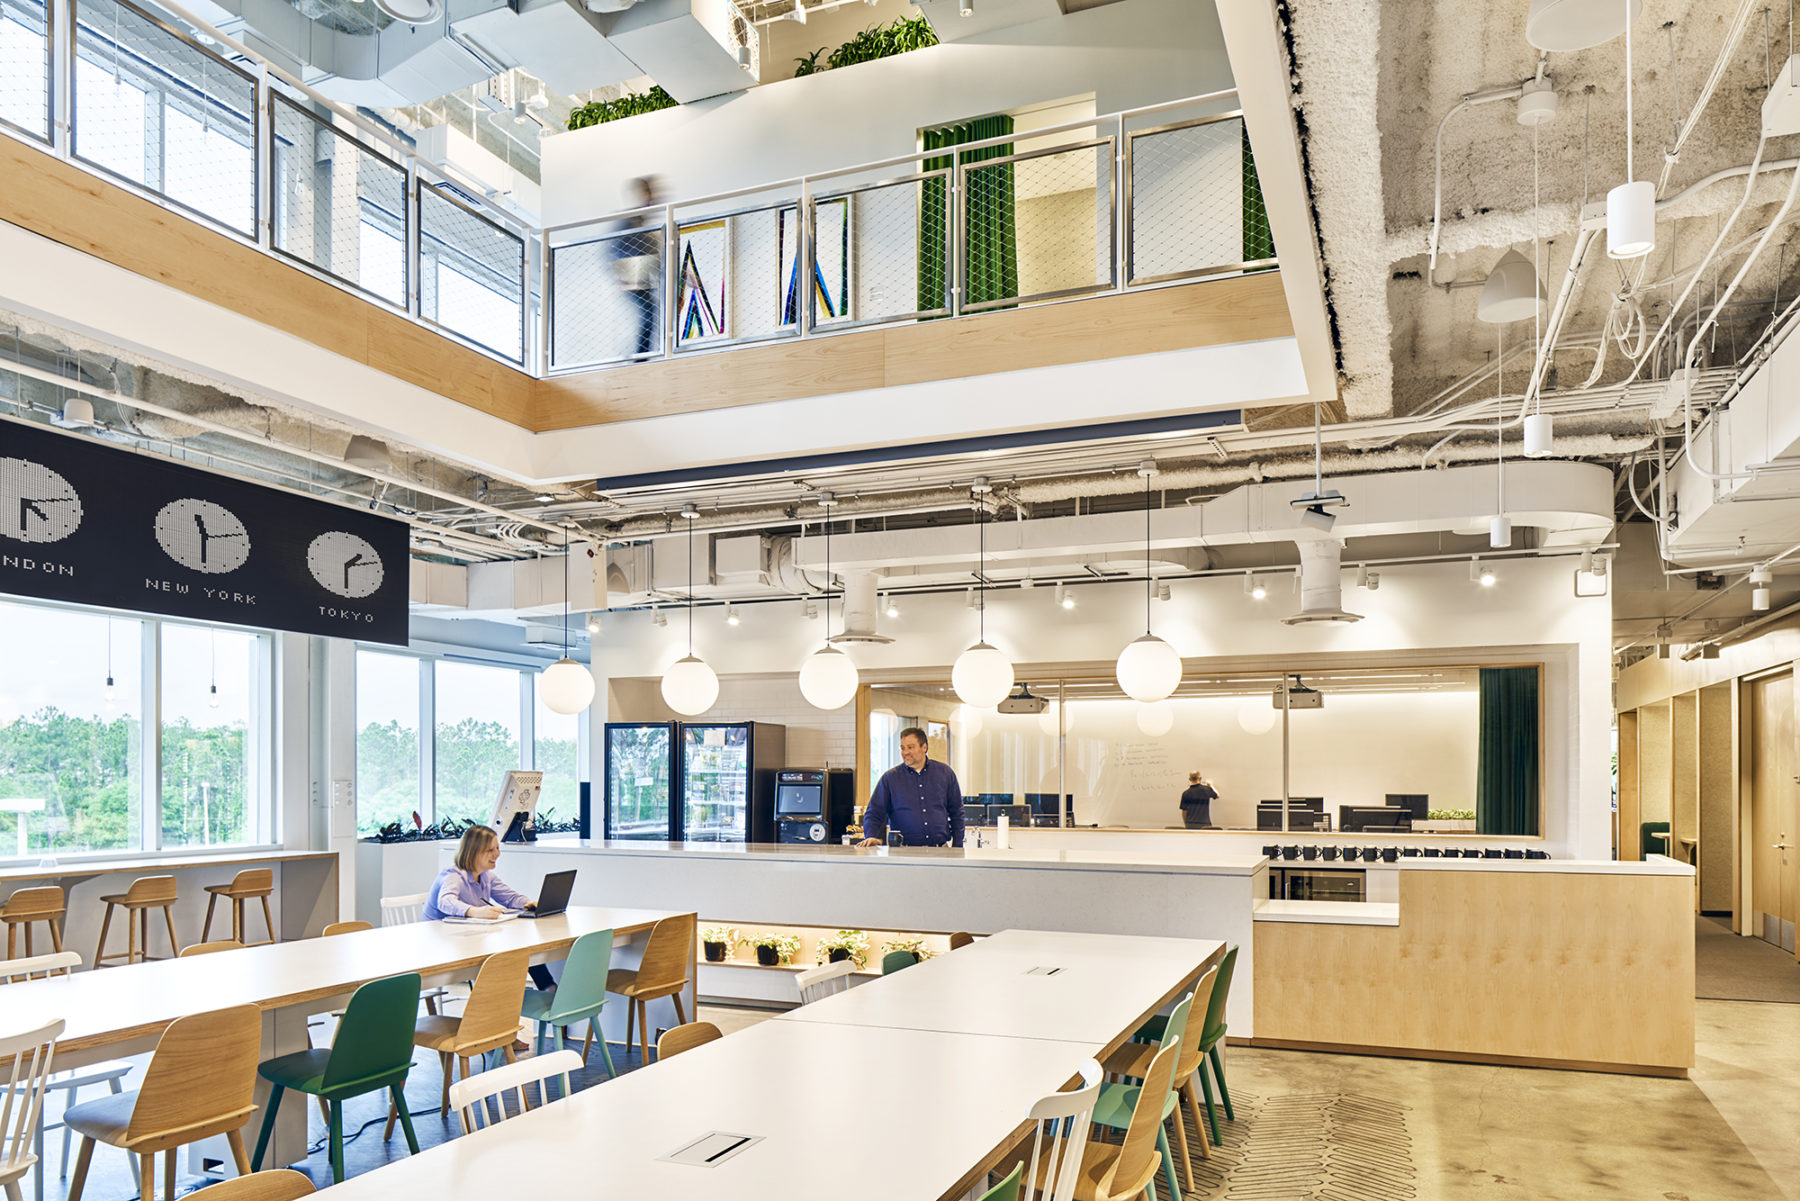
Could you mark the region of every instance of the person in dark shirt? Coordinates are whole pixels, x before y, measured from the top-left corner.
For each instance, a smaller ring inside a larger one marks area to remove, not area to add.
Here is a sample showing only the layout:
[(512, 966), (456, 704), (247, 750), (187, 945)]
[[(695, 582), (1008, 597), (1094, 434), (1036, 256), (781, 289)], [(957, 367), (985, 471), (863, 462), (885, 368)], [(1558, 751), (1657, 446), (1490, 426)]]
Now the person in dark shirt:
[(1180, 806), (1186, 828), (1194, 829), (1211, 827), (1210, 803), (1218, 798), (1218, 794), (1197, 770), (1189, 773), (1189, 784), (1180, 797)]
[(962, 846), (964, 831), (964, 810), (960, 785), (953, 770), (945, 764), (929, 760), (925, 731), (914, 727), (902, 731), (899, 742), (903, 762), (885, 773), (876, 784), (863, 819), (864, 839), (860, 846), (882, 845), (891, 826), (906, 846)]

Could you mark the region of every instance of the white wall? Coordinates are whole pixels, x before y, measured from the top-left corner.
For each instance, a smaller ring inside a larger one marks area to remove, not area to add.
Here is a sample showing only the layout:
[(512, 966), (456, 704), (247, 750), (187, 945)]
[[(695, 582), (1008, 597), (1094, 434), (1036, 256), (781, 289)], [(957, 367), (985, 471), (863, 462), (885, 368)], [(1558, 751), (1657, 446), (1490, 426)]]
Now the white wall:
[[(1556, 854), (1605, 859), (1610, 848), (1610, 599), (1574, 599), (1566, 560), (1514, 560), (1499, 565), (1500, 584), (1486, 589), (1470, 583), (1464, 562), (1386, 567), (1377, 593), (1346, 587), (1346, 606), (1367, 618), (1358, 624), (1287, 627), (1278, 618), (1298, 607), (1296, 598), (1279, 591), (1260, 603), (1244, 595), (1239, 578), (1174, 581), (1172, 603), (1156, 605), (1155, 629), (1184, 655), (1191, 670), (1291, 664), (1301, 666), (1448, 663), (1467, 666), (1543, 661), (1547, 849)], [(1141, 584), (1082, 585), (1073, 611), (1056, 608), (1049, 588), (989, 594), (987, 639), (1012, 657), (1022, 679), (1052, 679), (1073, 669), (1110, 665), (1123, 645), (1142, 633)], [(868, 680), (947, 679), (949, 663), (974, 640), (974, 619), (961, 594), (900, 597), (901, 617), (882, 620), (882, 632), (897, 639), (887, 646), (858, 646), (850, 652)], [(718, 607), (701, 610), (695, 619), (694, 648), (722, 675), (793, 673), (816, 644), (817, 629), (789, 602), (738, 606), (742, 625), (728, 628)], [(596, 671), (604, 676), (655, 677), (685, 652), (685, 630), (651, 626), (647, 612), (612, 613), (594, 648)], [(1331, 772), (1352, 768), (1349, 756), (1320, 761)], [(1334, 795), (1335, 788), (1317, 787), (1295, 795)]]
[(621, 208), (623, 182), (642, 175), (665, 175), (677, 196), (705, 195), (915, 152), (919, 129), (1088, 93), (1101, 114), (1233, 87), (1214, 5), (1186, 0), (1126, 0), (1117, 4), (986, 33), (937, 47), (546, 138), (541, 168), (546, 222), (558, 224), (601, 216)]

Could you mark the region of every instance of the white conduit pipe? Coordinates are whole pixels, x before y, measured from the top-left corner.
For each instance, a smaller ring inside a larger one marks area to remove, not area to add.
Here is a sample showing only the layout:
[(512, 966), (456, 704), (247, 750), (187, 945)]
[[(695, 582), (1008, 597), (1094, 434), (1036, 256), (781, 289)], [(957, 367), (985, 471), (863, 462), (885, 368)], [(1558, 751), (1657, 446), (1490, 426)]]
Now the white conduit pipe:
[(1436, 134), (1434, 158), (1434, 204), (1432, 229), (1429, 245), (1429, 271), (1436, 271), (1441, 225), (1442, 183), (1442, 141), (1445, 129), (1451, 119), (1475, 106), (1506, 99), (1517, 99), (1523, 95), (1523, 84), (1503, 89), (1467, 95), (1447, 112), (1440, 121)]
[(1748, 27), (1755, 5), (1752, 0), (1741, 0), (1710, 73), (1679, 129), (1673, 146), (1666, 151), (1664, 164), (1657, 188), (1658, 195), (1667, 186), (1668, 178), (1689, 136), (1693, 133), (1729, 67), (1731, 57)]

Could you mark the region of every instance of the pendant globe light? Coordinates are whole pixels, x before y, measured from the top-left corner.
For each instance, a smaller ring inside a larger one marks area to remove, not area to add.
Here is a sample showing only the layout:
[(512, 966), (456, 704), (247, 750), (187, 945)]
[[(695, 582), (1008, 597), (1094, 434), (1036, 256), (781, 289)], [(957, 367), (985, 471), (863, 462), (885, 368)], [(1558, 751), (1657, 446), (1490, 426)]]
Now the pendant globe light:
[(693, 583), (692, 560), (693, 523), (700, 517), (696, 507), (684, 506), (681, 516), (688, 521), (687, 549), (688, 553), (688, 654), (666, 669), (661, 684), (661, 694), (670, 708), (684, 716), (695, 716), (709, 709), (717, 699), (719, 688), (717, 676), (707, 664), (693, 653)]
[(825, 589), (825, 645), (809, 657), (800, 669), (798, 681), (803, 697), (814, 707), (824, 710), (836, 710), (853, 700), (859, 684), (859, 675), (855, 665), (848, 655), (831, 644), (830, 593), (832, 579), (830, 549), (830, 510), (836, 499), (831, 492), (823, 492), (818, 501), (825, 510), (824, 520), (826, 556)]
[(539, 693), (547, 709), (559, 715), (571, 715), (579, 712), (590, 704), (595, 693), (595, 684), (591, 671), (569, 656), (569, 635), (568, 559), (569, 537), (566, 525), (564, 531), (564, 554), (561, 570), (563, 585), (563, 657), (544, 669), (539, 679)]
[(1161, 701), (1169, 696), (1180, 682), (1182, 671), (1181, 658), (1174, 648), (1151, 632), (1151, 605), (1155, 589), (1150, 566), (1150, 546), (1151, 480), (1157, 470), (1154, 460), (1147, 460), (1140, 464), (1139, 473), (1145, 480), (1146, 618), (1146, 633), (1126, 646), (1119, 656), (1116, 665), (1116, 678), (1122, 690), (1133, 699), (1145, 703)]
[(978, 607), (978, 642), (958, 656), (952, 668), (952, 688), (963, 703), (977, 709), (991, 709), (1009, 694), (1014, 682), (1013, 666), (1003, 653), (985, 642), (985, 519), (986, 497), (990, 487), (987, 477), (976, 477), (970, 486), (977, 513), (978, 541), (978, 587), (982, 602)]

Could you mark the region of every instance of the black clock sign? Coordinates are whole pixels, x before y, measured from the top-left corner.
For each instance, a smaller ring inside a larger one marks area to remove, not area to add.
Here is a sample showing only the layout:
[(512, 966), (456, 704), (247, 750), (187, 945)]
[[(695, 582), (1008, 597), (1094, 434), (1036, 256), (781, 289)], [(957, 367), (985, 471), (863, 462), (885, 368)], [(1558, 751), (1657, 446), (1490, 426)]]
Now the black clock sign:
[(401, 646), (407, 643), (408, 561), (406, 524), (361, 510), (290, 495), (38, 426), (0, 421), (0, 592), (310, 634), (336, 635)]

